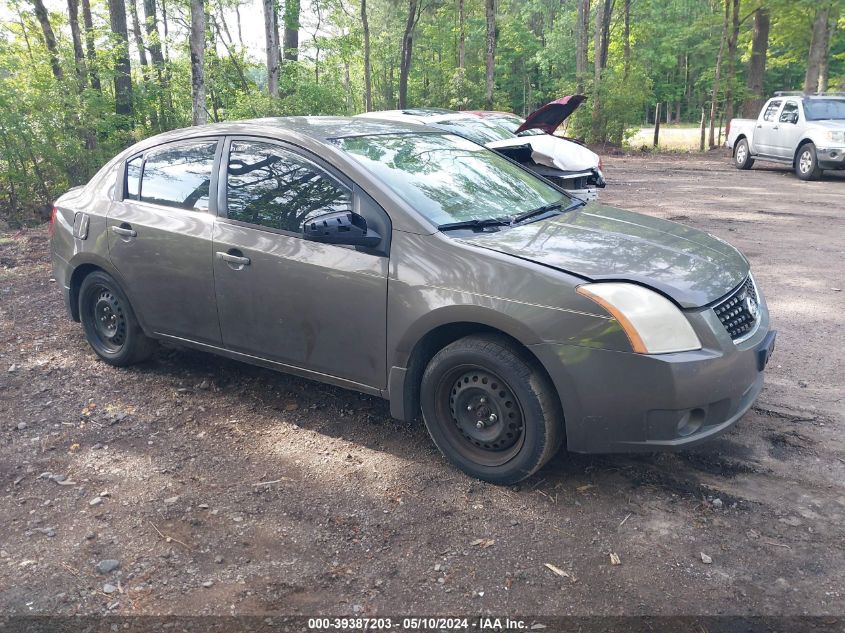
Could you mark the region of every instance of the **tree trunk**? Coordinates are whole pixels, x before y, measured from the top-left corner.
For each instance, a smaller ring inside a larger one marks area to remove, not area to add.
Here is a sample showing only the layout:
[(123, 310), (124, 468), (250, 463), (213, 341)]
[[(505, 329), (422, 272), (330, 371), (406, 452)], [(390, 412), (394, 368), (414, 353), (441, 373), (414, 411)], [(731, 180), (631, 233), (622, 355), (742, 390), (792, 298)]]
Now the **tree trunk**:
[(730, 121), (734, 115), (734, 93), (733, 93), (735, 73), (735, 64), (739, 31), (739, 10), (740, 0), (732, 0), (731, 27), (728, 38), (727, 47), (727, 52), (728, 56), (727, 61), (725, 91), (725, 108), (724, 113), (729, 131)]
[(191, 0), (190, 10), (191, 16), (190, 45), (191, 78), (192, 82), (192, 125), (204, 125), (207, 121), (208, 115), (205, 103), (205, 79), (204, 75), (205, 49), (205, 38), (206, 22), (204, 0)]
[(129, 4), (132, 20), (133, 34), (138, 51), (139, 59), (142, 69), (142, 74), (145, 81), (149, 81), (149, 75), (148, 62), (144, 40), (142, 33), (141, 28), (137, 5), (137, 0), (129, 0)]
[(279, 94), (279, 39), (276, 8), (274, 0), (262, 0), (264, 15), (267, 66), (268, 88), (268, 94), (274, 98), (278, 98)]
[(722, 61), (730, 27), (730, 4), (731, 0), (725, 0), (725, 14), (722, 35), (716, 61), (710, 108), (709, 133), (709, 148), (712, 149), (716, 147), (715, 130), (715, 123), (720, 86)]
[(465, 41), (466, 37), (465, 28), (465, 0), (458, 0), (459, 28), (458, 53), (458, 69), (465, 70)]
[(115, 36), (118, 48), (115, 57), (114, 90), (115, 88), (115, 110), (118, 115), (132, 116), (132, 96), (131, 65), (128, 50), (128, 37), (125, 5), (124, 0), (108, 0), (111, 29)]
[(399, 97), (398, 109), (403, 109), (407, 108), (407, 99), (408, 79), (412, 60), (413, 42), (413, 36), (417, 18), (417, 14), (418, 0), (409, 0), (409, 10), (403, 37), (400, 62)]
[(609, 48), (610, 32), (610, 25), (614, 0), (605, 0), (602, 14), (601, 27), (602, 34), (601, 45), (601, 69), (604, 70), (607, 66)]
[(804, 84), (804, 92), (811, 93), (818, 91), (820, 73), (823, 60), (827, 53), (827, 42), (831, 7), (829, 3), (824, 3), (817, 8), (814, 21), (811, 41), (808, 56), (808, 60)]
[(623, 9), (623, 60), (624, 76), (627, 80), (629, 74), (631, 53), (630, 32), (630, 18), (631, 0), (624, 0)]
[(364, 104), (366, 113), (373, 110), (372, 96), (372, 75), (371, 64), (370, 35), (367, 11), (366, 0), (361, 0), (361, 17), (363, 29), (364, 61), (364, 72), (365, 94)]
[(765, 101), (764, 92), (764, 80), (766, 68), (770, 20), (768, 9), (761, 7), (755, 11), (752, 38), (752, 48), (748, 66), (747, 95), (743, 108), (743, 117), (756, 119)]
[(603, 47), (603, 39), (605, 16), (604, 14), (606, 5), (604, 0), (598, 0), (595, 19), (594, 42), (594, 80), (592, 98), (592, 140), (596, 142), (603, 139), (601, 120), (601, 86)]
[(486, 24), (486, 58), (485, 105), (488, 110), (492, 110), (494, 99), (495, 58), (496, 38), (496, 27), (495, 0), (485, 0)]
[(818, 92), (823, 93), (827, 91), (829, 86), (830, 39), (832, 31), (838, 23), (839, 15), (839, 11), (834, 8), (830, 15), (821, 49), (822, 49), (821, 63), (819, 69)]
[(60, 64), (59, 57), (55, 35), (50, 23), (48, 13), (43, 3), (43, 0), (33, 0), (36, 16), (40, 24), (45, 44), (47, 48), (50, 60), (51, 69), (56, 80), (61, 82), (65, 78)]
[(91, 85), (95, 90), (101, 91), (101, 85), (98, 73), (96, 67), (96, 55), (92, 16), (90, 6), (90, 0), (81, 0), (82, 8), (83, 20), (85, 31), (85, 42), (86, 46), (87, 64)]
[(84, 52), (79, 24), (79, 5), (78, 0), (67, 0), (69, 18), (69, 22), (72, 38), (74, 51), (75, 65), (78, 86), (80, 94), (84, 90), (87, 84), (87, 72)]
[(241, 49), (244, 49), (244, 42), (242, 32), (242, 22), (240, 13), (239, 8), (239, 4), (235, 4), (235, 8), (237, 24), (237, 29), (239, 40), (239, 42)]
[(590, 9), (590, 0), (578, 0), (577, 5), (576, 46), (576, 93), (583, 94), (585, 90), (585, 84), (587, 72), (588, 58), (589, 27)]
[(286, 0), (284, 8), (284, 17), (283, 60), (298, 61), (299, 43), (300, 13), (300, 0)]

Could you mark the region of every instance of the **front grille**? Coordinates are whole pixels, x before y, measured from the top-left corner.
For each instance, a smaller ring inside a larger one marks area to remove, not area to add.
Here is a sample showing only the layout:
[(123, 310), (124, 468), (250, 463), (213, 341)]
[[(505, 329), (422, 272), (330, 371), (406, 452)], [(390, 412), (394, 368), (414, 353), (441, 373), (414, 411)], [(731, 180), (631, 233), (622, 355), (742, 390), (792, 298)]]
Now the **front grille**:
[(758, 295), (752, 279), (750, 275), (743, 284), (713, 308), (723, 326), (734, 341), (749, 333), (755, 326), (759, 318)]

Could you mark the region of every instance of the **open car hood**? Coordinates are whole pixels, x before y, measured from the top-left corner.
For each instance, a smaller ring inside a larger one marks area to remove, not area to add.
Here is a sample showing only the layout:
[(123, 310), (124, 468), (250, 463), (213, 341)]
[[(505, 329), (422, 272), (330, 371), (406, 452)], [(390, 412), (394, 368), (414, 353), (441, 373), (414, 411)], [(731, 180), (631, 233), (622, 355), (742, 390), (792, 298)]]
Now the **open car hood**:
[(516, 131), (516, 135), (528, 129), (538, 129), (552, 135), (558, 127), (588, 98), (581, 94), (562, 97), (545, 105), (528, 115), (525, 121)]
[(684, 308), (695, 308), (706, 305), (722, 297), (738, 286), (749, 275), (749, 263), (737, 250), (725, 242), (705, 232), (669, 221), (596, 204), (590, 203), (584, 207), (547, 219), (492, 233), (481, 233), (460, 239), (478, 246), (532, 261), (594, 281), (629, 281), (652, 287), (670, 297)]

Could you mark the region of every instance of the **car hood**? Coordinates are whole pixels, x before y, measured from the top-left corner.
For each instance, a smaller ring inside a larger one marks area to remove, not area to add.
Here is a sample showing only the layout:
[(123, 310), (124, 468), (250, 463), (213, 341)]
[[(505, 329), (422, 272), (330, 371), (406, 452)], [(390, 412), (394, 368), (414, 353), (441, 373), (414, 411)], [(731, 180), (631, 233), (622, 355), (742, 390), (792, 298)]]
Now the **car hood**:
[(625, 280), (647, 285), (669, 296), (683, 308), (695, 308), (714, 302), (739, 285), (749, 274), (749, 263), (736, 249), (720, 239), (702, 231), (672, 222), (610, 207), (589, 203), (581, 208), (544, 220), (492, 233), (481, 233), (462, 239), (471, 244), (528, 260), (576, 275), (591, 281), (606, 280)]
[(524, 123), (516, 130), (516, 134), (531, 129), (539, 129), (549, 134), (553, 134), (558, 127), (588, 98), (586, 96), (578, 94), (563, 97), (547, 104), (536, 110), (527, 116)]
[(488, 143), (486, 147), (494, 150), (507, 147), (530, 146), (532, 160), (536, 163), (565, 171), (585, 171), (599, 168), (599, 156), (589, 149), (577, 143), (553, 135), (534, 135), (536, 136), (518, 137)]
[(819, 129), (838, 131), (845, 130), (845, 120), (837, 119), (829, 119), (827, 120), (812, 120), (807, 122), (807, 124)]

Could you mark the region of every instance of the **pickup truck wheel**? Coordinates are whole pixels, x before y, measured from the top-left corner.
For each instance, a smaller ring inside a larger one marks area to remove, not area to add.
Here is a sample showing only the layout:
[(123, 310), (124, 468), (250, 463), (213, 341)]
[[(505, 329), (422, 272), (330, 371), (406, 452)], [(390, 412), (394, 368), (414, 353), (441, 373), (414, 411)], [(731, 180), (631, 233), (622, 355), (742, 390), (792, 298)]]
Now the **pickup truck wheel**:
[(818, 180), (822, 174), (822, 169), (819, 168), (815, 145), (812, 143), (807, 143), (799, 148), (795, 163), (795, 170), (797, 175), (800, 179), (805, 181)]
[(754, 163), (754, 159), (750, 156), (750, 150), (746, 139), (744, 138), (737, 143), (734, 153), (734, 159), (735, 165), (739, 170), (750, 170)]
[(88, 342), (97, 355), (106, 362), (115, 366), (126, 366), (148, 359), (156, 344), (144, 334), (125, 295), (115, 280), (109, 275), (100, 271), (94, 271), (83, 279), (79, 294), (79, 314), (85, 336)]
[(421, 387), (421, 403), (424, 422), (437, 447), (456, 466), (471, 476), (500, 485), (509, 485), (527, 478), (543, 466), (559, 449), (563, 440), (563, 418), (554, 388), (542, 370), (529, 354), (504, 337), (492, 335), (474, 335), (457, 340), (439, 351), (430, 362), (423, 375)]

